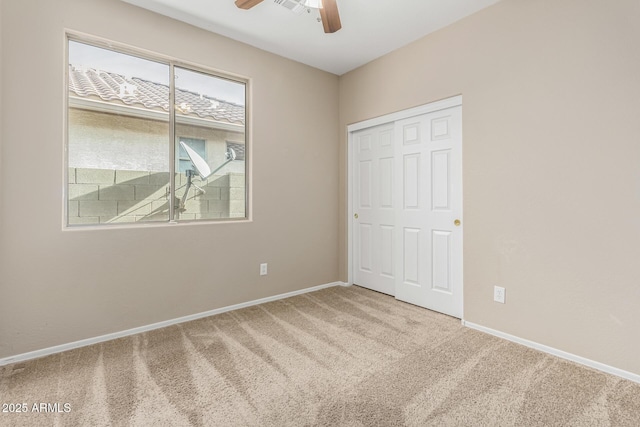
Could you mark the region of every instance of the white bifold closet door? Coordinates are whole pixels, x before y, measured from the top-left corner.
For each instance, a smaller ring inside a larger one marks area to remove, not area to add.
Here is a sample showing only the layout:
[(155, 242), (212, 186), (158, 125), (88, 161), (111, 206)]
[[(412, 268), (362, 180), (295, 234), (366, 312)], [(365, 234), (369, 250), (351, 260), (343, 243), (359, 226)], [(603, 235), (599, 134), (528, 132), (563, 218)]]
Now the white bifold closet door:
[(353, 192), (354, 230), (353, 237), (354, 283), (378, 291), (393, 295), (398, 299), (457, 317), (462, 317), (462, 251), (461, 106), (395, 121), (391, 123), (358, 131), (353, 134), (354, 152), (353, 158), (354, 186)]

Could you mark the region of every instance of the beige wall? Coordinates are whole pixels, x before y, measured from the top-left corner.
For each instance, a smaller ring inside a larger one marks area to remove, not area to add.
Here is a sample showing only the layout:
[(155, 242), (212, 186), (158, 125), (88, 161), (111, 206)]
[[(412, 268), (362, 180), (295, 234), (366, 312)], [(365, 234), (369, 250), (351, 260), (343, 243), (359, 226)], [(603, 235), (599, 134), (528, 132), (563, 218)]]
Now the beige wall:
[[(0, 358), (340, 279), (346, 280), (346, 124), (463, 93), (464, 167), (465, 319), (639, 374), (640, 264), (637, 260), (640, 249), (640, 50), (639, 4), (634, 0), (538, 0), (506, 0), (340, 78), (336, 77), (112, 0), (0, 1), (0, 31), (20, 37), (2, 38), (0, 165)], [(252, 78), (253, 116), (253, 223), (62, 232), (64, 28), (71, 28)], [(507, 305), (491, 302), (493, 284), (507, 287)], [(23, 159), (31, 157), (38, 174), (25, 173)], [(258, 262), (269, 262), (269, 277), (258, 277)]]
[[(4, 127), (4, 97), (3, 99), (4, 85), (4, 53), (3, 42), (5, 38), (3, 21), (4, 9), (3, 4), (5, 0), (0, 0), (0, 269), (3, 268), (3, 264), (2, 241), (4, 241), (4, 221), (3, 208), (4, 199), (3, 195), (4, 191), (5, 179), (3, 171), (3, 142), (4, 138), (2, 130)], [(7, 319), (0, 312), (0, 337), (6, 336), (8, 330)], [(6, 285), (1, 269), (0, 271), (0, 293), (5, 293)]]
[[(2, 28), (12, 39), (2, 41), (4, 124), (1, 131), (2, 145), (0, 273), (0, 358), (295, 290), (337, 280), (338, 150), (338, 77), (137, 8), (118, 0), (10, 0), (2, 2)], [(65, 27), (251, 78), (253, 183), (251, 187), (253, 222), (97, 230), (63, 231), (63, 167), (64, 37)], [(269, 262), (269, 276), (259, 277), (259, 262)]]
[[(341, 77), (340, 83), (341, 139), (341, 218), (346, 218), (346, 125), (348, 124), (458, 94), (463, 94), (464, 273), (464, 317), (469, 321), (640, 374), (640, 143), (640, 3), (636, 0), (603, 1), (599, 0), (506, 0)], [(346, 279), (346, 220), (340, 220), (340, 278)], [(507, 304), (492, 303), (493, 285), (506, 286)]]

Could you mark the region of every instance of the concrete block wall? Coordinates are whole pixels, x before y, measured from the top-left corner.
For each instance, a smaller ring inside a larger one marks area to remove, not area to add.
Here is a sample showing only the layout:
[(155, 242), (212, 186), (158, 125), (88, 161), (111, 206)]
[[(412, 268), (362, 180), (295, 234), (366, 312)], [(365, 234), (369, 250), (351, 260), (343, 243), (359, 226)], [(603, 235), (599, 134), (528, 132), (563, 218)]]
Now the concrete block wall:
[[(69, 168), (68, 175), (68, 225), (127, 223), (142, 221), (169, 221), (169, 172), (160, 172), (102, 169)], [(246, 207), (245, 198), (245, 174), (230, 173), (225, 175), (215, 175), (204, 181), (197, 179), (193, 181), (202, 191), (192, 186), (189, 192), (184, 208), (176, 211), (175, 219), (182, 220), (215, 219), (220, 218), (241, 218), (245, 216)], [(177, 174), (176, 179), (176, 207), (184, 192), (187, 181), (186, 174)]]

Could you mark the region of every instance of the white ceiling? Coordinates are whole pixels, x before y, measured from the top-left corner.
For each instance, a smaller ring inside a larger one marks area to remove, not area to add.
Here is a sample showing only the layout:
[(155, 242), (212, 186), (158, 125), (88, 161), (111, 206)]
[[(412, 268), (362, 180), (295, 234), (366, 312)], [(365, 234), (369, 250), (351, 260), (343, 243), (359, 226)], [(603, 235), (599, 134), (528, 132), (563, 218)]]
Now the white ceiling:
[(333, 34), (325, 34), (316, 9), (298, 16), (272, 0), (266, 0), (249, 10), (238, 9), (232, 0), (122, 0), (133, 4), (277, 54), (335, 74), (340, 75), (493, 4), (500, 0), (337, 0), (343, 29)]

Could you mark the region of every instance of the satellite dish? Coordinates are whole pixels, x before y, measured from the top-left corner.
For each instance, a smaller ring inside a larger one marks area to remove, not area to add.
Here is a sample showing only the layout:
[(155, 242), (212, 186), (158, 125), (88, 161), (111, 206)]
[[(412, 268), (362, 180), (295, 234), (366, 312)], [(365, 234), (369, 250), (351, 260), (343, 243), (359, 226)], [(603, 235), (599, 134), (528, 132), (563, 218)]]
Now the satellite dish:
[(201, 180), (205, 181), (212, 175), (230, 162), (236, 159), (236, 153), (232, 148), (228, 148), (225, 154), (226, 161), (212, 171), (207, 162), (203, 158), (184, 142), (180, 140), (179, 144), (184, 149), (193, 165), (195, 170), (186, 170), (187, 181), (186, 188), (180, 202), (180, 209), (184, 210), (185, 204), (189, 190), (192, 185), (204, 193), (205, 190), (192, 183), (192, 176), (196, 173), (200, 176)]
[(211, 174), (211, 170), (209, 166), (205, 160), (183, 141), (180, 141), (180, 145), (186, 152), (196, 171), (199, 175), (202, 180), (206, 180)]
[(225, 162), (213, 171), (211, 169), (205, 160), (197, 153), (183, 141), (180, 141), (180, 144), (186, 152), (196, 171), (202, 180), (205, 180), (216, 172), (228, 163), (236, 159), (236, 153), (232, 148), (228, 148), (225, 154), (226, 160)]

